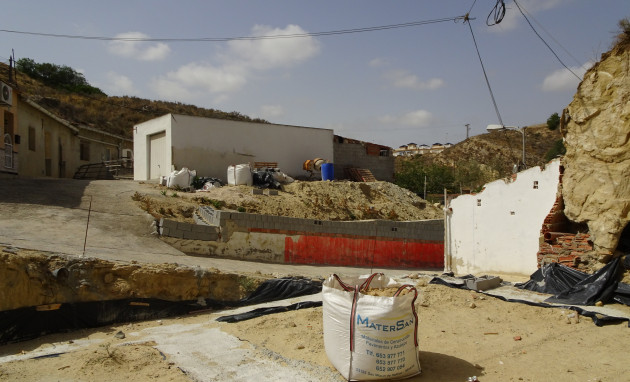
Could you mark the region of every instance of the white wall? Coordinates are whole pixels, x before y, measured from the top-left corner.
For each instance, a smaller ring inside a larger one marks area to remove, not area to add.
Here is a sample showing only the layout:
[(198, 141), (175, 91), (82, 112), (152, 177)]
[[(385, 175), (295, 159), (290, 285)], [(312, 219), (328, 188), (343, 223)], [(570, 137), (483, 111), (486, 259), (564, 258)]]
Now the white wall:
[[(149, 136), (162, 132), (166, 132), (166, 147), (171, 147), (171, 114), (168, 114), (134, 126), (134, 180), (145, 180), (149, 179), (150, 164), (149, 161)], [(170, 174), (172, 164), (170, 155), (167, 155), (167, 166), (162, 171), (161, 175), (165, 176)]]
[(232, 164), (255, 162), (277, 162), (282, 171), (292, 176), (307, 175), (302, 169), (303, 161), (318, 157), (333, 160), (333, 130), (281, 125), (244, 122), (177, 115), (173, 115), (172, 124), (173, 165), (178, 169), (185, 167), (197, 171), (198, 176), (211, 176), (227, 181), (227, 167)]
[[(475, 195), (462, 195), (451, 201), (450, 206), (452, 211), (446, 217), (447, 233), (445, 244), (445, 271), (450, 270), (460, 275), (471, 273), (477, 275), (498, 273), (507, 274), (529, 275), (537, 269), (537, 256), (540, 233), (544, 219), (549, 213), (555, 201), (558, 189), (560, 160), (554, 160), (548, 164), (544, 170), (539, 167), (534, 167), (519, 173), (515, 182), (498, 180), (486, 185), (484, 191)], [(534, 188), (534, 181), (538, 181), (538, 189)]]

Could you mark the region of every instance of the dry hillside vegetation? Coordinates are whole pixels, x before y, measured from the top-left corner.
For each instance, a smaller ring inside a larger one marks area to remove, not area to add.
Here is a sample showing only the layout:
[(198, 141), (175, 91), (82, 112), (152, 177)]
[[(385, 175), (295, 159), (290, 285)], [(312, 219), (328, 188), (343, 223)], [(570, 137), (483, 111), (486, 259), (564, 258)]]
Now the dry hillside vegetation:
[[(523, 136), (520, 132), (511, 130), (496, 131), (471, 137), (437, 154), (428, 154), (411, 159), (433, 164), (459, 167), (463, 164), (473, 161), (484, 165), (490, 173), (489, 181), (511, 174), (513, 164), (517, 163), (522, 160), (522, 140)], [(545, 155), (553, 147), (555, 142), (563, 138), (560, 129), (550, 130), (545, 123), (525, 127), (525, 155), (527, 167), (545, 165)], [(397, 162), (410, 159), (397, 157)], [(396, 167), (400, 167), (398, 162)]]
[(146, 193), (133, 196), (142, 208), (157, 218), (163, 217), (180, 221), (193, 221), (193, 214), (199, 205), (209, 205), (220, 209), (268, 215), (339, 221), (381, 219), (401, 221), (412, 220), (439, 219), (444, 217), (441, 209), (425, 201), (413, 193), (388, 182), (377, 182), (363, 183), (344, 181), (329, 182), (325, 181), (296, 181), (285, 186), (275, 195), (252, 195), (252, 187), (244, 186), (226, 186), (198, 192), (187, 192), (177, 191), (153, 184), (146, 184)]

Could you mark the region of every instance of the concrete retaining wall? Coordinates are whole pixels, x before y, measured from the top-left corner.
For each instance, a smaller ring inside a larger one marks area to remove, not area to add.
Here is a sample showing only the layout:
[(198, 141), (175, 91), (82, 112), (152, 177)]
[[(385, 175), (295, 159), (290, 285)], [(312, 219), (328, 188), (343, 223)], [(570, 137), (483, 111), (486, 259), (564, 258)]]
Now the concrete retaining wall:
[[(198, 214), (211, 225), (201, 228), (188, 227), (185, 223), (162, 221), (160, 231), (163, 235), (182, 239), (209, 240), (198, 238), (207, 235), (218, 242), (210, 244), (204, 248), (204, 254), (217, 255), (242, 259), (297, 264), (318, 264), (356, 266), (435, 268), (444, 267), (444, 226), (442, 220), (406, 221), (369, 220), (365, 221), (333, 221), (284, 217), (215, 210), (207, 205), (199, 208)], [(211, 229), (218, 230), (211, 233)]]

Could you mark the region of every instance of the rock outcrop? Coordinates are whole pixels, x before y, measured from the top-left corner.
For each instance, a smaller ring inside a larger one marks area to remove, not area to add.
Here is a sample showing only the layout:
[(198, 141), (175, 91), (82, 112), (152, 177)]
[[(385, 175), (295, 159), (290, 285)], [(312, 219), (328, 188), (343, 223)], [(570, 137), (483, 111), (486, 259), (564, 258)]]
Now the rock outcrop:
[(565, 206), (565, 214), (571, 221), (587, 224), (595, 249), (599, 252), (614, 253), (622, 233), (630, 218), (630, 42), (619, 42), (611, 51), (603, 55), (601, 60), (586, 72), (583, 80), (578, 87), (576, 95), (563, 114), (562, 125), (566, 149), (563, 195)]

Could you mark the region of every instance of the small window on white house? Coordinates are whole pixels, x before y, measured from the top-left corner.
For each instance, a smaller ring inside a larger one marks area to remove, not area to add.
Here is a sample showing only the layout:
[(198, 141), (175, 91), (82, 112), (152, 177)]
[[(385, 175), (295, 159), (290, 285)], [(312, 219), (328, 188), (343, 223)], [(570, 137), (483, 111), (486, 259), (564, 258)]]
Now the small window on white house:
[(481, 206), (481, 199), (477, 199), (477, 206)]
[(538, 181), (534, 181), (533, 186), (534, 189), (538, 189), (539, 188), (539, 184)]

